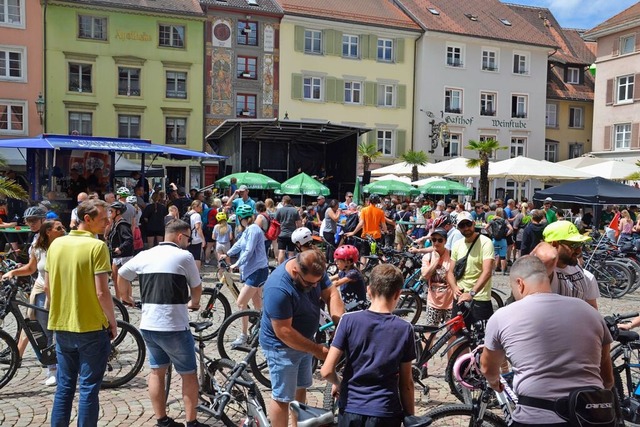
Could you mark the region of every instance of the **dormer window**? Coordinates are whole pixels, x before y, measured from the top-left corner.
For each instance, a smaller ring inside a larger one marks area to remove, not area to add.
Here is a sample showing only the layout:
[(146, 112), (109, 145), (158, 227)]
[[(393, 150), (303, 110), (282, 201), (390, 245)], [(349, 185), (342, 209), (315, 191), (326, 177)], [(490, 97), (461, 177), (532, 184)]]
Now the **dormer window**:
[(428, 11), (432, 14), (437, 16), (440, 15), (439, 11), (434, 8), (428, 8)]

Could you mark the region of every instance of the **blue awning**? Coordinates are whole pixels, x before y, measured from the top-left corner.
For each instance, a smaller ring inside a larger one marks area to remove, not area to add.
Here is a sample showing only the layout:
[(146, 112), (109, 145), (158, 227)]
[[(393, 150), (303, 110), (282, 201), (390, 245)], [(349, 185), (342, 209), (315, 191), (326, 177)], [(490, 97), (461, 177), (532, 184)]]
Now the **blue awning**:
[(93, 137), (85, 136), (44, 134), (33, 138), (13, 139), (0, 140), (0, 149), (5, 148), (57, 149), (104, 151), (147, 153), (162, 155), (176, 155), (190, 157), (204, 158), (214, 160), (223, 160), (227, 157), (175, 147), (153, 144), (148, 140), (124, 138)]

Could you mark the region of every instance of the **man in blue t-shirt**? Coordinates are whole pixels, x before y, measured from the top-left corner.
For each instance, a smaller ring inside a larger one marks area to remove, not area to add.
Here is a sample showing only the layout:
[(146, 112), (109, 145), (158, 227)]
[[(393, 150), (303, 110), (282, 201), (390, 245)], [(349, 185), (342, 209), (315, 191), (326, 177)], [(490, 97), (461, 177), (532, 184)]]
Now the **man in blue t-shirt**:
[(294, 400), (302, 402), (306, 401), (306, 388), (312, 385), (312, 356), (324, 361), (328, 351), (326, 347), (313, 341), (319, 322), (321, 300), (327, 304), (333, 319), (336, 323), (345, 311), (342, 301), (335, 287), (322, 280), (325, 276), (326, 264), (323, 254), (316, 250), (307, 250), (280, 265), (269, 277), (264, 285), (263, 296), (263, 312), (261, 322), (259, 340), (268, 364), (272, 388), (272, 400), (268, 408), (268, 413), (272, 427), (286, 427), (288, 422), (288, 403)]

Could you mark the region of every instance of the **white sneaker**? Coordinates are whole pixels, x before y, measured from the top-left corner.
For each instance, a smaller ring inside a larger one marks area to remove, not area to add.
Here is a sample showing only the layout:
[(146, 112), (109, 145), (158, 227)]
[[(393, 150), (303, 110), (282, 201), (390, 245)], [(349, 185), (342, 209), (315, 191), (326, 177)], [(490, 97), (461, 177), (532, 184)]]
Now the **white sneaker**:
[(45, 385), (48, 386), (56, 386), (57, 384), (57, 380), (55, 375), (51, 375), (45, 382)]
[(246, 344), (247, 338), (248, 338), (247, 335), (243, 334), (240, 334), (236, 340), (231, 343), (232, 348), (235, 347), (237, 347)]

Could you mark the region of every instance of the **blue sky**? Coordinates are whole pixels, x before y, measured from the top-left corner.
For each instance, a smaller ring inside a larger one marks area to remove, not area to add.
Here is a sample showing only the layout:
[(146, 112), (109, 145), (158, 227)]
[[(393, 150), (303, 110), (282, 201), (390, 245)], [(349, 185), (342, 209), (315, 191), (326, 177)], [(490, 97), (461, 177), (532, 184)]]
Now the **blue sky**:
[(567, 28), (577, 28), (590, 29), (636, 3), (638, 0), (502, 0), (506, 2), (549, 8), (562, 27)]

